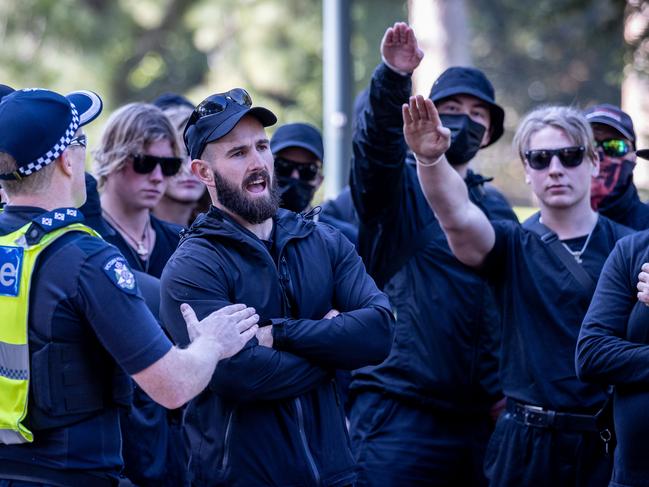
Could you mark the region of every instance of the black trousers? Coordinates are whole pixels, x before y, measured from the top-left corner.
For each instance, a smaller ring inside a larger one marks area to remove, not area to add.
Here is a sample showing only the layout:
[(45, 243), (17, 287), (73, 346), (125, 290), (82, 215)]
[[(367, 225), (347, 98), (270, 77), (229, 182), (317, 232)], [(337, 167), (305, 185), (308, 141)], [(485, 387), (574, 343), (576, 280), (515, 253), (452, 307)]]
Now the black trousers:
[(518, 487), (523, 486), (546, 487), (605, 487), (610, 482), (612, 465), (611, 456), (606, 455), (604, 444), (597, 432), (571, 432), (527, 426), (515, 420), (510, 413), (507, 412), (500, 417), (488, 446), (485, 461), (485, 471), (491, 487)]
[(490, 420), (487, 416), (479, 418), (433, 412), (430, 408), (409, 404), (372, 392), (363, 392), (354, 398), (352, 403), (350, 430), (352, 445), (360, 471), (357, 486), (403, 487), (414, 486), (446, 486), (481, 487), (487, 484), (483, 473), (483, 459), (490, 432)]

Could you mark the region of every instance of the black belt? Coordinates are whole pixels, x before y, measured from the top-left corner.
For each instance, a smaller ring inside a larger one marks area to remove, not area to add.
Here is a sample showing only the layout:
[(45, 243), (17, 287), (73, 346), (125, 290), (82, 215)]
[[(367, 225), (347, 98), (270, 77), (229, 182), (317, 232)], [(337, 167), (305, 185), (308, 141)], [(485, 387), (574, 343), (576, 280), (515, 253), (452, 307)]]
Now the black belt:
[(520, 403), (508, 398), (507, 403), (507, 410), (516, 421), (525, 425), (534, 427), (567, 431), (588, 432), (598, 432), (601, 430), (597, 426), (596, 416), (592, 415), (565, 413), (549, 410), (541, 407)]
[(109, 477), (96, 475), (78, 470), (57, 470), (34, 464), (28, 464), (5, 460), (0, 461), (0, 479), (29, 481), (30, 482), (38, 482), (61, 487), (115, 487), (118, 483), (118, 479), (114, 479)]

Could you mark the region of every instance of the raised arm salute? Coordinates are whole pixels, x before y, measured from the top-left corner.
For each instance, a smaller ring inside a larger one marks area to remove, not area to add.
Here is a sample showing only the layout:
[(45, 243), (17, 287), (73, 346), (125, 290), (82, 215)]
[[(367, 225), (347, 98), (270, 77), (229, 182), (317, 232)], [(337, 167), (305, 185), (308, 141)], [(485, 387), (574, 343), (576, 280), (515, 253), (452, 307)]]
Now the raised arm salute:
[[(412, 28), (400, 21), (387, 29), (380, 47), (383, 62), (375, 69), (354, 135), (351, 190), (360, 221), (358, 248), (371, 275), (389, 296), (397, 318), (395, 337), (389, 357), (382, 364), (356, 371), (351, 385), (351, 438), (360, 469), (358, 485), (396, 486), (409, 485), (484, 485), (486, 481), (481, 466), (492, 423), (502, 397), (497, 374), (500, 320), (487, 280), (453, 256), (439, 222), (428, 205), (418, 181), (415, 161), (405, 142), (401, 109), (411, 94), (411, 75), (423, 56)], [(495, 102), (493, 87), (485, 75), (475, 68), (454, 66), (443, 72), (433, 84), (429, 97), (452, 132), (438, 154), (446, 153), (464, 194), (491, 220), (517, 220), (505, 198), (483, 176), (471, 170), (472, 161), (480, 156), (480, 149), (498, 141), (503, 131), (504, 110)]]
[(421, 95), (410, 98), (409, 103), (402, 106), (405, 140), (414, 152), (417, 163), (417, 171), (425, 197), (439, 220), (453, 252), (460, 261), (474, 267), (480, 266), (489, 252), (493, 248), (495, 239), (493, 228), (486, 216), (475, 204), (470, 201), (466, 185), (458, 173), (450, 166), (444, 154), (450, 145), (450, 131), (442, 125), (436, 108), (430, 99), (424, 99)]
[(495, 286), (503, 315), (503, 328), (500, 373), (509, 411), (499, 419), (487, 452), (485, 470), (492, 486), (549, 485), (608, 486), (611, 463), (596, 414), (605, 402), (604, 390), (579, 382), (574, 369), (574, 353), (579, 327), (591, 299), (595, 283), (606, 259), (618, 239), (631, 231), (595, 213), (590, 207), (590, 181), (599, 168), (590, 125), (578, 111), (567, 107), (545, 107), (529, 113), (518, 127), (514, 142), (525, 168), (526, 180), (540, 201), (541, 211), (518, 227), (505, 222), (488, 222), (469, 201), (456, 175), (441, 155), (447, 135), (432, 105), (421, 99), (411, 99), (409, 105), (403, 107), (404, 129), (407, 139), (417, 158), (420, 183), (430, 205), (440, 220), (453, 251), (464, 263), (479, 267)]

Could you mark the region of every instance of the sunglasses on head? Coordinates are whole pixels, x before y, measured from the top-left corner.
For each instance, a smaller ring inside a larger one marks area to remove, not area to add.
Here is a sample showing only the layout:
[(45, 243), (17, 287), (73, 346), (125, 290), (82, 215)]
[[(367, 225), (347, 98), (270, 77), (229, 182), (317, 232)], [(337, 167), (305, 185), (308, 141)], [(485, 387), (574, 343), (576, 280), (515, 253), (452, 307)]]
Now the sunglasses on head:
[(547, 149), (529, 150), (524, 153), (526, 159), (530, 167), (536, 170), (540, 170), (548, 168), (553, 157), (557, 156), (562, 165), (567, 168), (573, 168), (579, 166), (583, 160), (585, 149), (584, 145), (557, 149)]
[(85, 134), (81, 134), (81, 135), (75, 137), (70, 140), (69, 146), (78, 146), (86, 148), (87, 146), (87, 138)]
[(612, 157), (619, 158), (624, 156), (631, 151), (631, 146), (626, 140), (617, 138), (605, 139), (607, 140), (596, 141), (596, 145), (602, 149), (605, 155)]
[(306, 181), (311, 181), (319, 174), (320, 166), (316, 162), (308, 163), (303, 163), (294, 161), (280, 157), (276, 157), (274, 161), (275, 172), (278, 177), (290, 177), (294, 170), (297, 170), (299, 175), (299, 179)]
[(164, 176), (172, 176), (178, 173), (182, 164), (182, 159), (177, 157), (161, 157), (144, 154), (136, 154), (131, 156), (133, 163), (133, 170), (139, 174), (148, 174), (155, 170), (155, 167), (160, 164), (161, 171)]
[(212, 95), (200, 103), (193, 111), (186, 125), (188, 127), (196, 123), (202, 118), (211, 115), (220, 113), (226, 110), (227, 106), (231, 102), (248, 107), (252, 107), (252, 100), (247, 91), (241, 88), (236, 88), (226, 92)]

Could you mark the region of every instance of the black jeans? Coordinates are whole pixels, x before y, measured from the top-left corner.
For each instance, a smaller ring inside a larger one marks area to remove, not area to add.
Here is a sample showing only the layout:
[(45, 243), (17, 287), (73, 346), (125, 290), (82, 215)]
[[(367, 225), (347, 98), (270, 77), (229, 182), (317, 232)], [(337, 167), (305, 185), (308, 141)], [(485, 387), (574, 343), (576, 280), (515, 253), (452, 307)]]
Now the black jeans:
[(507, 412), (500, 417), (488, 446), (485, 461), (485, 472), (490, 482), (490, 487), (518, 487), (522, 486), (549, 487), (604, 487), (608, 485), (611, 475), (611, 457), (606, 455), (604, 445), (597, 432), (570, 432), (524, 425), (513, 418), (511, 413)]

